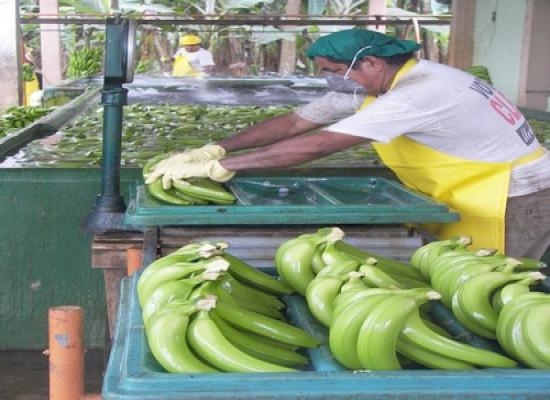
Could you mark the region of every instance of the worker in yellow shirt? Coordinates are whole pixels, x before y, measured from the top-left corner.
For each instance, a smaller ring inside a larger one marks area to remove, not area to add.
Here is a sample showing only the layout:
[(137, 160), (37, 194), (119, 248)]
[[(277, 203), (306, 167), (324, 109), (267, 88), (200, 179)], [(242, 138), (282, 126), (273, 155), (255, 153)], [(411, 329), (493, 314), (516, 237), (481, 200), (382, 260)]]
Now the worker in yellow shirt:
[(203, 48), (200, 47), (201, 40), (199, 36), (192, 34), (186, 34), (179, 39), (179, 48), (174, 57), (173, 71), (172, 75), (176, 77), (193, 77), (198, 78), (205, 77), (213, 71), (215, 64), (211, 53)]

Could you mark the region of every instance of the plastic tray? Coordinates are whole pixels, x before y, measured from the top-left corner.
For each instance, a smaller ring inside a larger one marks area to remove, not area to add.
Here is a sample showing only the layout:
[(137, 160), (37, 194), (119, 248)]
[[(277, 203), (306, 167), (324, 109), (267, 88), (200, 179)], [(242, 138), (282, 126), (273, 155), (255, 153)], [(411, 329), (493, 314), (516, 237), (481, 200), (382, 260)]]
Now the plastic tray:
[(287, 225), (304, 224), (390, 224), (417, 223), (444, 223), (458, 221), (459, 214), (450, 210), (445, 204), (439, 203), (428, 197), (409, 190), (400, 184), (383, 178), (375, 177), (316, 177), (312, 178), (298, 177), (238, 177), (225, 184), (237, 198), (236, 204), (228, 206), (175, 206), (163, 204), (152, 198), (142, 185), (136, 185), (132, 190), (132, 196), (123, 221), (129, 225), (148, 226), (177, 225), (230, 225), (283, 224)]
[(172, 374), (164, 372), (151, 355), (145, 337), (140, 308), (135, 289), (137, 275), (132, 281), (128, 278), (123, 279), (117, 327), (109, 361), (105, 376), (102, 395), (104, 400), (121, 399), (250, 399), (458, 399), (548, 399), (550, 389), (550, 370), (509, 369), (489, 369), (470, 371), (412, 370), (375, 372), (371, 371), (355, 372), (344, 370), (333, 359), (326, 345), (325, 331), (312, 318), (303, 300), (296, 295), (287, 298), (289, 319), (318, 337), (324, 343), (317, 349), (308, 351), (312, 370), (293, 373), (256, 373)]

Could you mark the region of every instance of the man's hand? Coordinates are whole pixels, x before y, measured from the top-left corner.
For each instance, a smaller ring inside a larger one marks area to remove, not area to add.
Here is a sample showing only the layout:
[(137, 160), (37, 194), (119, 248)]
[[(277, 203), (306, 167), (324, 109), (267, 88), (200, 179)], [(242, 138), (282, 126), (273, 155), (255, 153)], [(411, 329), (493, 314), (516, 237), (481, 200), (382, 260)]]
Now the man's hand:
[(169, 189), (172, 185), (173, 180), (186, 179), (195, 177), (208, 178), (220, 182), (224, 182), (230, 179), (234, 176), (235, 172), (226, 170), (217, 160), (209, 160), (207, 161), (169, 163), (162, 165), (159, 163), (150, 173), (145, 176), (145, 183), (150, 184), (162, 177), (163, 189)]

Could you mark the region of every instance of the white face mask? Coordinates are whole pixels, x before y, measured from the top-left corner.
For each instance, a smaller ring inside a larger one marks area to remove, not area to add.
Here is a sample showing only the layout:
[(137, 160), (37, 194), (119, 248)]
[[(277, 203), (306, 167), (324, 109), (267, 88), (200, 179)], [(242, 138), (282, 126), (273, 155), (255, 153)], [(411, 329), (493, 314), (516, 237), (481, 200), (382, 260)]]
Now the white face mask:
[(356, 52), (349, 67), (345, 73), (343, 77), (344, 80), (349, 80), (350, 78), (349, 76), (354, 65), (360, 53), (361, 53), (365, 50), (370, 48), (374, 46), (370, 45), (362, 48)]
[(351, 80), (344, 80), (342, 75), (338, 75), (331, 73), (325, 72), (323, 75), (327, 82), (329, 89), (334, 91), (347, 93), (351, 93), (357, 90), (363, 88), (359, 84)]

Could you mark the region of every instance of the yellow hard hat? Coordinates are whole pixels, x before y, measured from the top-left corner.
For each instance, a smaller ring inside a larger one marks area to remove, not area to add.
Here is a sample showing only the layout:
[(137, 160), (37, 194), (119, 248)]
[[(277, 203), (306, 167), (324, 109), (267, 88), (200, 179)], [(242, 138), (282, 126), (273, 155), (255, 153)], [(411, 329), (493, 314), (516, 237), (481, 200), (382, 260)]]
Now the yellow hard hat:
[(180, 37), (179, 41), (179, 45), (181, 46), (185, 46), (196, 45), (201, 43), (201, 38), (198, 36), (192, 34), (188, 34), (181, 37)]

